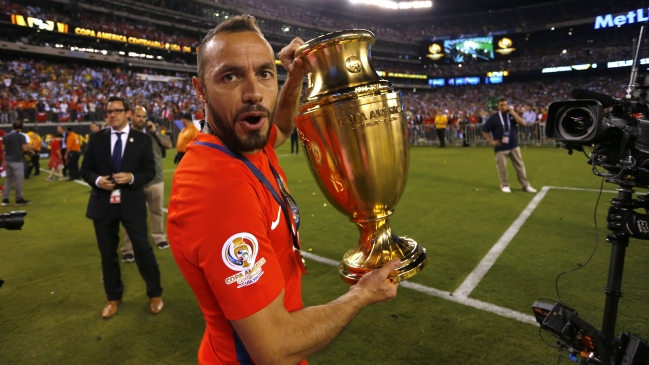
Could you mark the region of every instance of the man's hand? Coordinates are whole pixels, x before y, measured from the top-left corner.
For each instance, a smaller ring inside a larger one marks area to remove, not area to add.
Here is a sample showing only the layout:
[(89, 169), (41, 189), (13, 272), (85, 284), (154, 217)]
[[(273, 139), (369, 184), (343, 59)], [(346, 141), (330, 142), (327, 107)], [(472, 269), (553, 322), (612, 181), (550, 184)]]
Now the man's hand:
[(113, 178), (116, 184), (118, 184), (122, 185), (131, 183), (133, 179), (133, 175), (131, 173), (125, 172), (120, 172), (112, 175)]
[(501, 142), (502, 141), (493, 139), (488, 142), (495, 147), (497, 147), (501, 145)]
[(277, 129), (277, 137), (273, 147), (276, 148), (283, 144), (292, 132), (295, 126), (294, 121), (298, 112), (298, 107), (301, 95), (302, 85), (303, 79), (305, 72), (303, 65), (303, 60), (299, 58), (295, 58), (295, 51), (305, 42), (299, 38), (295, 38), (291, 42), (278, 53), (278, 57), (287, 71), (287, 77), (279, 94), (276, 107), (273, 121)]
[(278, 54), (278, 58), (282, 63), (283, 67), (287, 70), (289, 77), (298, 81), (301, 83), (303, 77), (305, 73), (303, 67), (303, 60), (299, 58), (295, 58), (295, 51), (306, 42), (299, 38), (294, 38), (289, 45), (285, 46)]
[(146, 124), (146, 129), (151, 133), (155, 133), (156, 129), (156, 128), (155, 124), (151, 121), (147, 121)]
[(101, 188), (108, 191), (112, 191), (115, 187), (115, 183), (114, 183), (109, 180), (110, 176), (101, 176), (96, 184)]
[(379, 269), (371, 272), (362, 277), (357, 284), (349, 288), (350, 292), (357, 291), (362, 294), (362, 297), (365, 301), (364, 305), (370, 305), (379, 302), (385, 302), (390, 300), (395, 297), (397, 293), (398, 283), (392, 283), (387, 277), (400, 266), (400, 259), (394, 259), (389, 262)]

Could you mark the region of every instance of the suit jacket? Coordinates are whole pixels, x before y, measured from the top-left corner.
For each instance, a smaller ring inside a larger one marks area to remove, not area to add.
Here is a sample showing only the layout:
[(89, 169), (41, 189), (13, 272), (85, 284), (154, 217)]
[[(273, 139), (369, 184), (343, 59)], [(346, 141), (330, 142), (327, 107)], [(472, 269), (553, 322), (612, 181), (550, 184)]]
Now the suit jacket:
[[(143, 186), (155, 177), (155, 165), (151, 138), (143, 133), (130, 128), (119, 172), (128, 172), (134, 174), (134, 180), (132, 184), (119, 185), (115, 188), (121, 190), (120, 214), (123, 219), (130, 220), (146, 219), (146, 200)], [(83, 179), (92, 187), (86, 217), (93, 220), (104, 220), (109, 207), (111, 192), (97, 187), (95, 183), (99, 176), (107, 176), (112, 174), (111, 137), (111, 129), (107, 128), (90, 135), (88, 144), (80, 171)]]

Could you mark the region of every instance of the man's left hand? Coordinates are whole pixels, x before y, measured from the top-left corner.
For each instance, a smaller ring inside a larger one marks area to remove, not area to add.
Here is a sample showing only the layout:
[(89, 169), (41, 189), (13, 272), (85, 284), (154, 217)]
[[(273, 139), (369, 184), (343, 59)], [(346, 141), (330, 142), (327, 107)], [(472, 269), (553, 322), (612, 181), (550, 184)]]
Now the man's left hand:
[(112, 175), (113, 178), (116, 184), (122, 185), (131, 183), (133, 179), (133, 175), (131, 173), (125, 172), (120, 172)]
[(289, 78), (301, 81), (305, 74), (303, 67), (303, 60), (300, 58), (295, 58), (295, 51), (306, 42), (298, 37), (292, 40), (291, 43), (284, 47), (278, 54), (279, 59), (282, 63), (283, 67), (287, 70)]

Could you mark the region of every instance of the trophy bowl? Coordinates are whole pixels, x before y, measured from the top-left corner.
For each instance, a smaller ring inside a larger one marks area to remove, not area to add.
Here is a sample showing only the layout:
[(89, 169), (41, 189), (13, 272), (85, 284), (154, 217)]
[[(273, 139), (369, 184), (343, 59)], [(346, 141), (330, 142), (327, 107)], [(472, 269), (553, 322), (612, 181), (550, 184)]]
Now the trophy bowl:
[(427, 250), (411, 239), (395, 235), (390, 229), (388, 221), (405, 188), (408, 173), (409, 151), (405, 110), (401, 93), (395, 92), (388, 81), (381, 80), (371, 64), (370, 50), (374, 42), (374, 35), (368, 30), (344, 30), (321, 36), (307, 42), (296, 51), (296, 57), (302, 58), (307, 72), (307, 98), (301, 105), (295, 122), (311, 170), (318, 185), (330, 203), (358, 226), (360, 233), (358, 244), (344, 255), (338, 270), (346, 283), (355, 284), (364, 274), (381, 267), (390, 260), (397, 258), (401, 260), (401, 266), (389, 276), (394, 283), (414, 276), (424, 268), (427, 262)]

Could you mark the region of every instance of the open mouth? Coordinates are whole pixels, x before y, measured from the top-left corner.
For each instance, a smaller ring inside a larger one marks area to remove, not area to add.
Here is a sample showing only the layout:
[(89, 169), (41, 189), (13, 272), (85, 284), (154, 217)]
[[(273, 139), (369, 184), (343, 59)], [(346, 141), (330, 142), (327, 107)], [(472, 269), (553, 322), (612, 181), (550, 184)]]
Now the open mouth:
[(249, 132), (261, 129), (263, 127), (264, 123), (267, 119), (267, 114), (262, 112), (248, 112), (250, 113), (245, 113), (241, 115), (238, 119), (239, 124), (241, 128), (242, 128), (244, 132)]
[(262, 117), (260, 116), (251, 116), (253, 115), (246, 117), (243, 120), (247, 123), (253, 125), (257, 124), (258, 123), (262, 120)]

